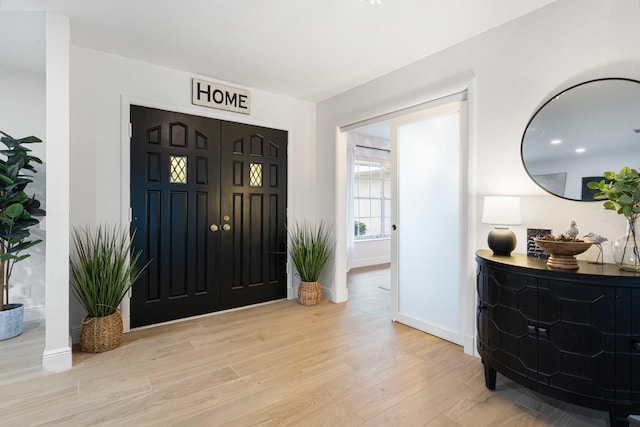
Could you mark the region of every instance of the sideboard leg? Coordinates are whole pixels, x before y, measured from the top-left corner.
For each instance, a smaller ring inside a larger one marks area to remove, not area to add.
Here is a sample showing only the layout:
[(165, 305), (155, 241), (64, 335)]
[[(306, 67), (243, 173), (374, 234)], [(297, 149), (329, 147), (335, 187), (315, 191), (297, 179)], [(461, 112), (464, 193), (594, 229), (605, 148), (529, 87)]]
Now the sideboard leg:
[(485, 382), (486, 387), (490, 390), (495, 390), (496, 386), (496, 374), (497, 374), (496, 370), (489, 366), (488, 364), (483, 361), (484, 370)]
[(628, 427), (629, 423), (628, 414), (626, 415), (618, 414), (610, 412), (609, 414), (610, 424), (611, 427)]

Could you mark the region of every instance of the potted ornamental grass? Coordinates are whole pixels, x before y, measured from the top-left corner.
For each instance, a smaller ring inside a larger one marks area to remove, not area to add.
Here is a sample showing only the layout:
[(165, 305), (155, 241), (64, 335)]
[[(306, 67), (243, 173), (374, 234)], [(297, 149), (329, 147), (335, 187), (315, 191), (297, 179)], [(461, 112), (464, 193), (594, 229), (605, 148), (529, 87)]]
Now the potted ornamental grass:
[(5, 148), (0, 151), (0, 333), (0, 340), (12, 338), (22, 333), (23, 326), (24, 304), (10, 304), (9, 293), (11, 286), (11, 278), (15, 265), (29, 257), (28, 250), (35, 245), (41, 243), (42, 239), (30, 240), (30, 228), (40, 223), (36, 217), (45, 216), (45, 211), (40, 208), (40, 203), (35, 196), (26, 194), (36, 172), (34, 163), (41, 164), (42, 162), (38, 157), (31, 155), (31, 151), (26, 145), (43, 142), (38, 138), (34, 136), (17, 139), (0, 130), (0, 140)]
[(334, 243), (332, 228), (323, 221), (318, 222), (314, 224), (304, 221), (295, 223), (287, 229), (289, 241), (289, 250), (292, 261), (301, 281), (298, 290), (298, 300), (303, 305), (315, 305), (320, 303), (322, 299), (322, 286), (319, 280), (320, 276), (332, 254)]
[(624, 166), (619, 173), (609, 171), (603, 173), (604, 179), (597, 182), (588, 182), (588, 188), (599, 191), (594, 195), (594, 199), (605, 200), (603, 205), (606, 210), (612, 210), (623, 216), (627, 222), (627, 231), (626, 235), (612, 242), (614, 260), (621, 270), (640, 272), (640, 233), (638, 221), (640, 217), (640, 175), (638, 170)]
[(107, 351), (119, 347), (123, 334), (123, 324), (119, 310), (119, 306), (126, 293), (141, 275), (148, 265), (137, 266), (142, 251), (132, 251), (133, 236), (128, 231), (118, 227), (99, 226), (95, 229), (73, 227), (72, 236), (75, 252), (70, 258), (71, 286), (74, 295), (88, 314), (82, 321), (80, 339), (81, 351), (95, 353)]

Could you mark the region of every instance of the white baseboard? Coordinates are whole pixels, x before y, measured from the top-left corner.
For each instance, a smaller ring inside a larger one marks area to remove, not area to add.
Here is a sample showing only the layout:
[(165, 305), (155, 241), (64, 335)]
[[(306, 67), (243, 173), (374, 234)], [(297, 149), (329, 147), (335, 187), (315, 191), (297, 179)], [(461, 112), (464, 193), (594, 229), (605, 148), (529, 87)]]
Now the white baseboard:
[(472, 356), (479, 357), (476, 350), (476, 341), (474, 336), (470, 335), (466, 335), (465, 337), (464, 335), (464, 350), (465, 354), (472, 355)]
[(335, 302), (335, 292), (333, 289), (327, 288), (323, 286), (322, 289), (322, 294), (323, 298), (328, 299), (333, 302)]
[(71, 347), (66, 347), (58, 349), (44, 352), (42, 361), (43, 369), (49, 372), (57, 372), (69, 370), (72, 368), (72, 352)]
[[(348, 290), (347, 288), (343, 288), (338, 292), (332, 289), (330, 292), (331, 297), (330, 298), (331, 301), (335, 303), (340, 303), (348, 301)], [(324, 288), (323, 291), (324, 293)]]
[(75, 325), (77, 326), (72, 326), (71, 330), (71, 334), (72, 342), (75, 343), (79, 343), (80, 341), (80, 333), (82, 326), (83, 325)]
[(351, 268), (357, 268), (370, 266), (383, 264), (387, 264), (391, 262), (390, 256), (379, 256), (381, 257), (376, 257), (357, 259), (352, 259), (351, 264)]
[[(323, 298), (327, 299), (334, 303), (339, 303), (344, 302), (348, 300), (348, 290), (345, 288), (344, 292), (338, 293), (333, 289), (327, 288), (323, 286), (322, 289)], [(288, 293), (288, 299), (293, 300), (297, 298), (298, 287), (290, 289), (290, 293)]]
[(323, 287), (322, 290), (323, 294), (323, 298), (327, 299), (334, 303), (340, 303), (348, 301), (348, 290), (346, 289), (342, 292), (338, 292), (334, 289), (327, 288)]
[(429, 334), (443, 339), (458, 345), (463, 346), (464, 344), (464, 338), (454, 331), (439, 327), (410, 317), (402, 314), (398, 313), (395, 320), (396, 321)]
[(45, 306), (37, 306), (35, 307), (25, 307), (24, 312), (24, 322), (33, 321), (45, 320), (46, 316), (45, 315)]

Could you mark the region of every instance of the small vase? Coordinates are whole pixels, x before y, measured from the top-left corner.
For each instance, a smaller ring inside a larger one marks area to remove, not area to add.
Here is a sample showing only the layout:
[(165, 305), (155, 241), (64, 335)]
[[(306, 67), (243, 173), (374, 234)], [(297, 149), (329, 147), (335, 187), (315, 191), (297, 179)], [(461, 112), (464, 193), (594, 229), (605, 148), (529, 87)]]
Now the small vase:
[(640, 272), (640, 236), (636, 219), (629, 219), (627, 234), (617, 239), (612, 242), (612, 250), (614, 260), (621, 270), (636, 272)]

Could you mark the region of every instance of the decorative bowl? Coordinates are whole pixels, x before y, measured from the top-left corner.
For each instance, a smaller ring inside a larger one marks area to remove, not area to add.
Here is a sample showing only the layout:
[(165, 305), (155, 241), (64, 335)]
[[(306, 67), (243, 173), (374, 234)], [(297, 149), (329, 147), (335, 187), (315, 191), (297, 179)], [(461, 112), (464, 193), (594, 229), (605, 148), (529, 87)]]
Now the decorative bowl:
[(584, 252), (590, 248), (593, 242), (587, 240), (583, 241), (556, 241), (539, 238), (535, 238), (534, 240), (538, 246), (551, 255), (546, 264), (551, 268), (572, 270), (576, 270), (579, 268), (575, 256)]

